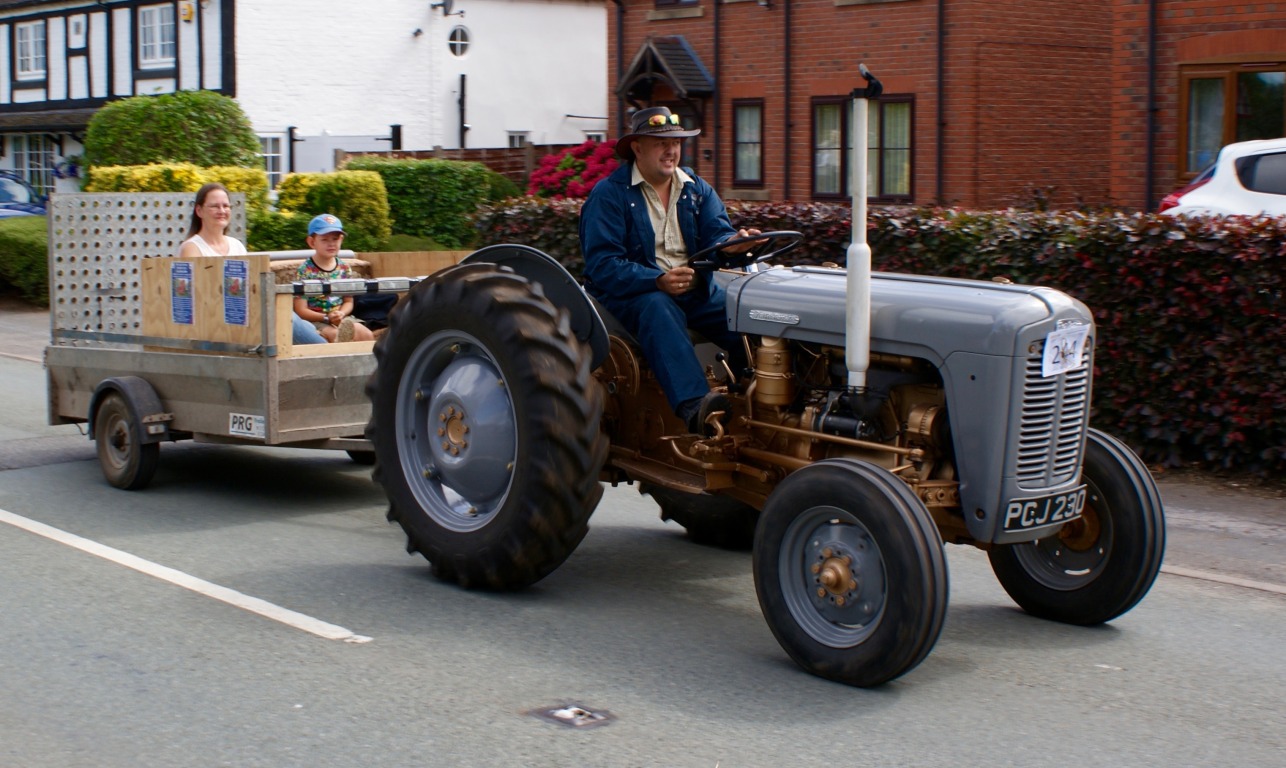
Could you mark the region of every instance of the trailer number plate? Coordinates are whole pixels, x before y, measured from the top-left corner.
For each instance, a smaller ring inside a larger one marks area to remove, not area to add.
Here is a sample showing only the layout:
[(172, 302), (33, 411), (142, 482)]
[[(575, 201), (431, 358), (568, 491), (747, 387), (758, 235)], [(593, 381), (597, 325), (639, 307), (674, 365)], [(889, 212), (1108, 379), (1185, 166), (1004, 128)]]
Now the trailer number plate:
[(229, 435), (257, 438), (265, 438), (265, 421), (263, 416), (257, 415), (229, 413)]
[(1012, 500), (1007, 504), (1003, 526), (1005, 531), (1014, 531), (1071, 521), (1083, 515), (1086, 498), (1086, 487), (1082, 486), (1072, 491), (1039, 498)]

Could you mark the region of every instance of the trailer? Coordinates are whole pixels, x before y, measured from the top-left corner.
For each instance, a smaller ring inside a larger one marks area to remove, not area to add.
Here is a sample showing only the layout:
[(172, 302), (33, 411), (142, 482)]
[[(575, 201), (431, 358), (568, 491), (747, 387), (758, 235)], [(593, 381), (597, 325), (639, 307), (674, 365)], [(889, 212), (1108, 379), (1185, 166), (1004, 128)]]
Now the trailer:
[[(364, 388), (375, 367), (371, 342), (294, 345), (291, 340), (292, 302), (302, 292), (403, 293), (421, 278), (458, 261), (468, 252), (343, 253), (363, 278), (331, 284), (294, 282), (294, 268), (309, 251), (286, 251), (227, 257), (175, 258), (192, 208), (190, 193), (88, 193), (52, 196), (49, 207), (51, 338), (45, 351), (49, 424), (83, 423), (95, 443), (105, 478), (115, 487), (132, 490), (146, 487), (156, 470), (161, 443), (176, 441), (344, 450), (357, 461), (369, 462), (374, 454), (363, 433), (371, 412)], [(234, 193), (229, 236), (245, 239), (245, 195)]]

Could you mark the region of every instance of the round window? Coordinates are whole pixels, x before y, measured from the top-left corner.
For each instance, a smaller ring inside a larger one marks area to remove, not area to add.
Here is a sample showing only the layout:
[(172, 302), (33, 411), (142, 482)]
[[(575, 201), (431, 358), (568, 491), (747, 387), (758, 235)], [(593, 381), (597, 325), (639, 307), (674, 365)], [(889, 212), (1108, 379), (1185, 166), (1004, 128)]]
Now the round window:
[(464, 26), (457, 26), (451, 30), (449, 37), (449, 48), (452, 54), (457, 57), (463, 57), (467, 51), (470, 43), (469, 32)]

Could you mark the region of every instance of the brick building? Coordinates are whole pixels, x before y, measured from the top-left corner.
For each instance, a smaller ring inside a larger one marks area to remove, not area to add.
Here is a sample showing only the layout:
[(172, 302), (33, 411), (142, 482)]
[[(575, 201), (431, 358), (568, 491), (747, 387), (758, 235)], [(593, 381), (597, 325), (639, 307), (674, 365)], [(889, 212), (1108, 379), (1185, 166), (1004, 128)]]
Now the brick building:
[[(856, 66), (864, 61), (884, 83), (885, 95), (872, 112), (870, 193), (874, 202), (942, 203), (970, 207), (992, 207), (1046, 200), (1055, 205), (1106, 204), (1144, 209), (1195, 172), (1190, 166), (1237, 136), (1284, 135), (1281, 77), (1286, 70), (1286, 3), (1233, 5), (1200, 0), (633, 0), (609, 3), (608, 82), (614, 96), (611, 131), (616, 135), (629, 108), (665, 103), (704, 133), (690, 142), (688, 161), (725, 196), (749, 199), (847, 199), (847, 93), (862, 84)], [(1238, 120), (1246, 108), (1237, 98), (1250, 87), (1256, 101), (1254, 121)]]

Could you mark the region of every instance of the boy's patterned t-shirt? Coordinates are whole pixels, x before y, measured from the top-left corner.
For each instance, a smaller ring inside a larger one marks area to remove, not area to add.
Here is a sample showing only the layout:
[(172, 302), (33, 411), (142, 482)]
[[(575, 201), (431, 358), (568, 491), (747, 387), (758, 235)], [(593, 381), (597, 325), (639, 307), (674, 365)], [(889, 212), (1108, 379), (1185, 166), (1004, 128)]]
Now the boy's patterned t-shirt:
[[(328, 281), (352, 278), (356, 276), (348, 265), (341, 260), (337, 259), (336, 267), (329, 272), (322, 270), (310, 258), (298, 267), (296, 280), (317, 280)], [(308, 296), (307, 305), (310, 309), (326, 314), (342, 305), (344, 296)]]

